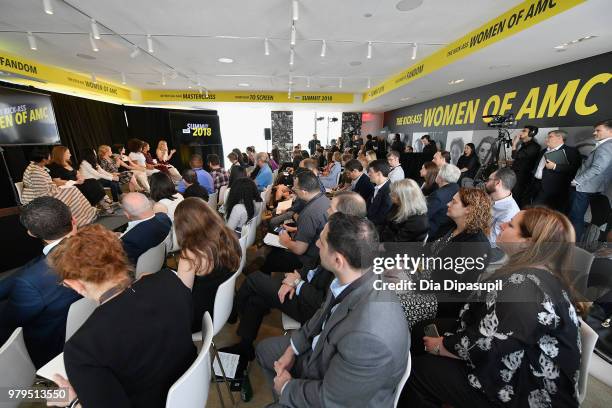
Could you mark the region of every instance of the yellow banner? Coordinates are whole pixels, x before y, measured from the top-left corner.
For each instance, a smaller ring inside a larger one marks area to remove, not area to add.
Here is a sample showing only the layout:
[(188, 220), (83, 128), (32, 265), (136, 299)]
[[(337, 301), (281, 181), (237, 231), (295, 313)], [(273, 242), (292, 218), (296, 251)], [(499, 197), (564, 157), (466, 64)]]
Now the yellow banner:
[(116, 85), (107, 81), (100, 80), (92, 81), (90, 76), (77, 73), (57, 67), (47, 65), (2, 51), (0, 51), (0, 70), (41, 81), (70, 87), (84, 90), (105, 96), (112, 97), (127, 101), (132, 101), (131, 89)]
[(150, 101), (163, 102), (167, 101), (176, 102), (249, 102), (254, 103), (258, 102), (269, 103), (344, 103), (348, 104), (353, 103), (354, 94), (346, 93), (292, 93), (289, 99), (287, 92), (257, 92), (241, 91), (237, 92), (227, 91), (209, 91), (208, 95), (204, 92), (189, 90), (141, 90), (141, 97), (143, 102), (152, 102)]
[(375, 99), (416, 79), (421, 78), (430, 73), (459, 60), (479, 50), (524, 30), (586, 1), (587, 0), (527, 0), (498, 17), (432, 54), (416, 64), (386, 80), (382, 83), (363, 94), (362, 99), (364, 103)]

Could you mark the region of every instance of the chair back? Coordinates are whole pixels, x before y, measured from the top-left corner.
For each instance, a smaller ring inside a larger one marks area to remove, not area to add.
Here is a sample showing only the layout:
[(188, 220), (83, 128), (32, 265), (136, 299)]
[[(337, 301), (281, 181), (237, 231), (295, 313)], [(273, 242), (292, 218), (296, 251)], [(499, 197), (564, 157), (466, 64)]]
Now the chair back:
[(224, 282), (218, 287), (214, 303), (213, 332), (213, 336), (217, 334), (223, 327), (227, 321), (231, 313), (235, 292), (235, 288), (236, 280), (241, 271), (237, 270), (227, 281)]
[(173, 225), (171, 230), (169, 234), (165, 240), (166, 254), (168, 254), (176, 252), (180, 250), (180, 247), (178, 243), (174, 225)]
[(301, 328), (301, 324), (297, 321), (286, 314), (284, 313), (283, 312), (281, 316), (283, 329), (286, 333), (287, 332), (291, 330), (297, 330)]
[[(35, 368), (33, 364), (26, 348), (23, 336), (23, 329), (19, 327), (13, 331), (13, 332), (7, 341), (0, 348), (0, 371), (3, 375), (0, 375), (0, 387), (4, 389), (22, 389), (31, 387), (35, 378)], [(0, 406), (5, 407), (15, 408), (19, 406), (21, 402), (19, 399), (14, 401), (1, 403)]]
[(225, 191), (223, 199), (223, 203), (226, 203), (227, 202), (230, 190), (230, 189), (228, 186), (227, 189)]
[(208, 203), (211, 208), (216, 211), (217, 209), (218, 196), (218, 192), (216, 192), (211, 194), (210, 193)]
[(598, 338), (598, 334), (580, 318), (580, 333), (582, 347), (578, 390), (578, 398), (580, 405), (584, 401), (586, 397), (588, 377), (589, 375), (589, 368), (594, 349)]
[(85, 322), (97, 307), (99, 305), (94, 301), (87, 298), (83, 298), (71, 304), (68, 312), (66, 324), (66, 330), (65, 341), (67, 342), (73, 335)]
[(279, 170), (277, 169), (273, 171), (273, 184), (275, 183), (278, 176), (278, 174)]
[(247, 223), (243, 228), (241, 232), (241, 236), (239, 240), (240, 245), (241, 249), (241, 260), (239, 270), (241, 272), (243, 271), (246, 263), (247, 251), (247, 247), (248, 233), (249, 227)]
[(20, 201), (20, 204), (23, 203), (23, 199), (22, 198), (24, 186), (23, 187), (23, 182), (16, 182), (15, 185), (16, 190), (18, 194), (18, 197)]
[(136, 268), (136, 278), (138, 278), (144, 273), (151, 273), (158, 272), (163, 266), (165, 261), (166, 251), (166, 239), (160, 243), (156, 246), (151, 248), (138, 257)]
[(398, 405), (399, 400), (403, 389), (410, 375), (411, 369), (411, 358), (410, 349), (408, 352), (408, 360), (406, 370), (403, 375), (398, 384), (395, 391), (394, 402), (394, 408), (396, 408)]
[(227, 185), (224, 185), (220, 187), (218, 194), (218, 201), (217, 205), (220, 206), (224, 204), (226, 199), (226, 193), (228, 189), (229, 189)]
[(246, 244), (246, 248), (251, 247), (249, 246), (255, 245), (254, 244), (256, 240), (257, 229), (257, 225), (256, 223), (257, 221), (255, 217), (254, 217), (246, 223), (244, 228), (248, 226), (248, 236)]
[(208, 312), (203, 314), (202, 329), (205, 334), (202, 346), (197, 358), (184, 374), (172, 385), (168, 392), (166, 403), (166, 408), (201, 408), (206, 406), (212, 375), (211, 366), (210, 351), (213, 334), (213, 325), (212, 320)]
[(582, 293), (586, 293), (588, 282), (589, 275), (592, 264), (594, 260), (594, 255), (586, 250), (579, 247), (574, 247), (573, 260), (573, 269), (575, 281), (573, 282), (574, 286), (578, 292)]

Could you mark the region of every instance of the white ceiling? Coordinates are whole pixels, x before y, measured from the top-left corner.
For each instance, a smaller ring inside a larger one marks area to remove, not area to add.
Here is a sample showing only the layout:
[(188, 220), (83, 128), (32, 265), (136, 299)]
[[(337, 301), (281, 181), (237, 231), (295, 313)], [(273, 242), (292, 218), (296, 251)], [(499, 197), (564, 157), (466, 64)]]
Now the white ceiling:
[[(162, 72), (168, 89), (183, 89), (200, 79), (203, 86), (213, 90), (256, 90), (287, 91), (290, 74), (293, 78), (293, 90), (360, 93), (366, 91), (367, 78), (371, 78), (372, 86), (518, 4), (522, 0), (424, 0), (421, 6), (409, 12), (400, 12), (395, 7), (398, 0), (300, 0), (294, 66), (289, 65), (291, 14), (291, 0), (103, 0), (52, 0), (54, 15), (45, 15), (41, 0), (0, 0), (0, 48), (41, 62), (95, 75), (119, 83), (124, 72), (129, 86), (144, 89), (160, 89)], [(612, 27), (609, 23), (609, 0), (588, 0), (587, 2), (514, 36), (367, 104), (333, 105), (329, 109), (384, 111), (612, 50)], [(93, 52), (89, 42), (90, 24), (88, 18), (74, 8), (99, 21), (103, 39), (97, 41), (100, 52)], [(559, 53), (551, 47), (587, 35), (598, 37)], [(34, 31), (38, 44), (38, 51), (29, 50), (26, 31)], [(153, 36), (154, 54), (147, 54), (146, 34)], [(143, 48), (139, 56), (130, 59), (131, 43)], [(417, 60), (411, 61), (412, 41), (419, 44)], [(373, 59), (366, 59), (368, 41), (373, 41)], [(321, 39), (327, 42), (327, 56), (321, 59)], [(448, 86), (448, 80), (465, 77), (463, 84)], [(269, 38), (270, 56), (264, 56), (264, 38)], [(224, 64), (217, 61), (221, 57), (231, 57), (235, 63)], [(306, 77), (311, 77), (311, 88), (306, 88)], [(84, 59), (76, 54), (92, 56), (96, 59)], [(174, 79), (170, 77), (174, 69), (179, 75)], [(342, 90), (337, 86), (341, 76), (343, 80)], [(237, 85), (245, 82), (249, 84), (248, 89)], [(497, 70), (488, 67), (501, 65), (506, 66)]]

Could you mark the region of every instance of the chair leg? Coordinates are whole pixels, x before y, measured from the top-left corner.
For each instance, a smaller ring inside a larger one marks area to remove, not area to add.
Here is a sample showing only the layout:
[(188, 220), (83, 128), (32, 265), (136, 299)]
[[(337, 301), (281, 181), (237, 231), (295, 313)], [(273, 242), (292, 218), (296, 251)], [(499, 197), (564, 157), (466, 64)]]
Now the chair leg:
[(213, 341), (212, 346), (215, 357), (216, 357), (220, 367), (224, 381), (226, 385), (232, 404), (235, 408), (236, 402), (233, 396), (231, 389), (230, 383), (225, 373), (224, 368), (220, 359), (217, 349)]
[(214, 373), (214, 356), (213, 359), (211, 361), (211, 371), (213, 376), (213, 380), (215, 384), (216, 388), (219, 398), (222, 408), (225, 408), (225, 405), (224, 400), (222, 396), (221, 390), (219, 384), (216, 380), (216, 377)]

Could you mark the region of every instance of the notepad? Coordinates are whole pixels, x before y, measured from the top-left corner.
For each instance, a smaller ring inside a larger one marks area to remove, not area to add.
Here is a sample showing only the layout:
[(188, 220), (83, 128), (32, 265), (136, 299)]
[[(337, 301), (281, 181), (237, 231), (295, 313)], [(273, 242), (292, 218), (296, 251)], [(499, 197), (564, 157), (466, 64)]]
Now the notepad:
[(263, 240), (264, 244), (271, 246), (280, 248), (287, 249), (286, 247), (279, 243), (279, 236), (274, 234), (268, 233), (267, 233)]
[[(238, 366), (240, 356), (236, 354), (227, 353), (223, 352), (219, 352), (218, 354), (224, 369), (227, 378), (235, 378), (237, 366)], [(222, 376), (223, 374), (219, 366), (217, 359), (214, 359), (213, 367), (216, 376)]]
[(53, 377), (56, 373), (67, 379), (67, 376), (64, 363), (63, 356), (63, 352), (58, 355), (38, 370), (36, 374), (49, 380), (53, 381)]
[(570, 164), (565, 153), (564, 149), (558, 149), (558, 150), (546, 153), (545, 154), (546, 159), (557, 164), (566, 165)]
[(292, 205), (292, 200), (284, 200), (286, 201), (282, 201), (277, 204), (276, 213), (277, 215), (282, 213), (283, 212), (288, 210)]

